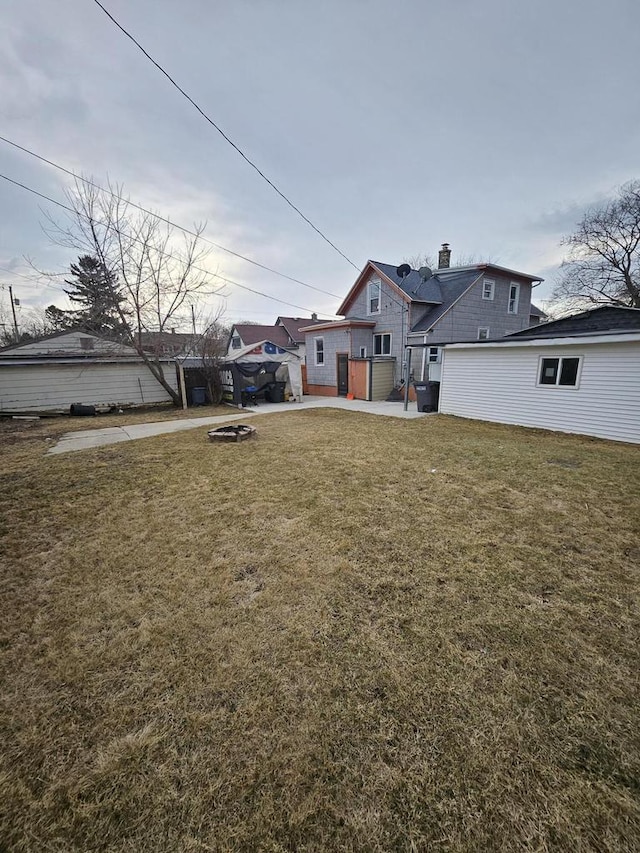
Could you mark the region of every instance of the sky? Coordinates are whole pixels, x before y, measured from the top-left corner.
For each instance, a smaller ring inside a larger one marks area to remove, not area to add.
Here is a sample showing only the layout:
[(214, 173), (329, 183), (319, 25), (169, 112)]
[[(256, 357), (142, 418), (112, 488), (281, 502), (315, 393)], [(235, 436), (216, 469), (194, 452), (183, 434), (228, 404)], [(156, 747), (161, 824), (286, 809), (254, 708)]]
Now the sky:
[[(332, 317), (368, 258), (394, 264), (425, 253), (435, 257), (441, 242), (451, 243), (452, 258), (472, 256), (545, 278), (534, 298), (546, 305), (564, 253), (559, 241), (572, 230), (585, 209), (603, 202), (624, 182), (640, 177), (639, 3), (635, 0), (481, 0), (200, 0), (104, 0), (104, 5), (283, 193), (355, 264), (356, 270), (300, 218), (90, 0), (25, 0), (3, 6), (0, 34), (0, 135), (98, 183), (116, 182), (132, 200), (188, 228), (206, 221), (205, 236), (218, 244), (319, 289), (313, 289), (261, 269), (213, 247), (205, 263), (217, 287), (223, 277), (268, 295), (263, 297), (232, 284), (197, 307), (200, 314), (223, 309), (225, 321), (273, 323), (278, 315)], [(20, 300), (19, 321), (50, 304), (69, 307), (60, 276), (38, 281), (32, 267), (64, 274), (78, 253), (53, 243), (43, 228), (47, 213), (64, 218), (53, 206), (0, 178), (0, 308), (8, 306), (7, 284)], [(0, 141), (0, 173), (62, 202), (69, 177)]]

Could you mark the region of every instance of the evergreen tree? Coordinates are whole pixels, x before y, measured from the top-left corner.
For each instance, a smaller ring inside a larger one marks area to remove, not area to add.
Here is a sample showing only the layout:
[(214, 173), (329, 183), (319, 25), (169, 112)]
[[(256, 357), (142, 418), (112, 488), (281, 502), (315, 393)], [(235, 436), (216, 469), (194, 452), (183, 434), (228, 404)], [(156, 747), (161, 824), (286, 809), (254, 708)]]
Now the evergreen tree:
[(126, 325), (122, 320), (119, 311), (124, 299), (117, 285), (117, 278), (104, 267), (97, 258), (87, 255), (79, 257), (77, 264), (71, 264), (70, 269), (73, 278), (64, 282), (70, 287), (65, 290), (71, 301), (80, 306), (77, 310), (63, 312), (68, 319), (70, 325), (81, 325), (87, 330), (97, 334), (120, 335), (126, 330)]

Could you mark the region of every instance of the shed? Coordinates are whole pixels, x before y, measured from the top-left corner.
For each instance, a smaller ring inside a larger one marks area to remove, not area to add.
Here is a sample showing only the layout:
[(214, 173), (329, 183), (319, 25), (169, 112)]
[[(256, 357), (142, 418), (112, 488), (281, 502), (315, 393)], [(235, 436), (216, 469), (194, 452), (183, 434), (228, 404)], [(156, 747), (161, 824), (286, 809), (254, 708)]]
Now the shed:
[[(640, 443), (640, 329), (613, 329), (581, 333), (541, 336), (542, 325), (533, 336), (527, 337), (522, 333), (506, 338), (484, 342), (446, 344), (443, 355), (439, 412), (464, 417), (593, 436), (620, 441)], [(549, 334), (554, 324), (549, 323)]]
[(291, 394), (298, 402), (302, 402), (302, 357), (295, 353), (268, 340), (264, 340), (243, 348), (226, 357), (221, 366), (221, 374), (224, 400), (235, 405), (242, 406), (242, 391), (249, 386), (260, 386), (273, 381), (282, 381), (286, 382), (285, 399)]
[[(154, 377), (134, 349), (81, 330), (76, 329), (0, 349), (0, 414), (35, 412), (52, 414), (68, 412), (71, 404), (82, 403), (102, 408), (139, 406), (172, 401), (171, 397)], [(174, 360), (167, 358), (159, 359), (169, 384), (177, 390), (177, 378)]]

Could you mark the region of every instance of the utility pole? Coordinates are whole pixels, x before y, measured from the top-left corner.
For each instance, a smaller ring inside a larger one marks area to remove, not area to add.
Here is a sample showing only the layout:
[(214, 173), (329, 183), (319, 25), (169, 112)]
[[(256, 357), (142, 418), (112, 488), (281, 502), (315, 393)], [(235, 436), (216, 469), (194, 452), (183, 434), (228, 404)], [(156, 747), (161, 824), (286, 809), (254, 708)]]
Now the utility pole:
[(13, 319), (15, 338), (17, 344), (19, 340), (19, 334), (16, 316), (14, 299), (13, 294), (12, 286), (10, 284), (8, 287)]
[(191, 303), (192, 324), (192, 328), (194, 337), (198, 336), (197, 335), (196, 328), (196, 322), (194, 305), (192, 304)]

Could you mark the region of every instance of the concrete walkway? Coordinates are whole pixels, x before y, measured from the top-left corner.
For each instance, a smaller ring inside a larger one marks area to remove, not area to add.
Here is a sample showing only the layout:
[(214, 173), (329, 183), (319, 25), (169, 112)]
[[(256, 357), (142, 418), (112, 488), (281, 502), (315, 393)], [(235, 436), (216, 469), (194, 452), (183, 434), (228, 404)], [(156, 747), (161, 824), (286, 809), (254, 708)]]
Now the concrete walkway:
[(138, 424), (126, 426), (112, 426), (106, 428), (71, 432), (62, 435), (58, 443), (48, 451), (49, 455), (81, 450), (184, 430), (238, 420), (245, 420), (256, 415), (287, 412), (304, 411), (310, 408), (335, 408), (400, 418), (413, 418), (424, 417), (425, 413), (417, 412), (416, 403), (409, 403), (409, 409), (405, 412), (402, 403), (372, 402), (342, 398), (318, 397), (305, 397), (303, 403), (262, 404), (240, 412), (230, 408), (228, 415), (173, 420)]

